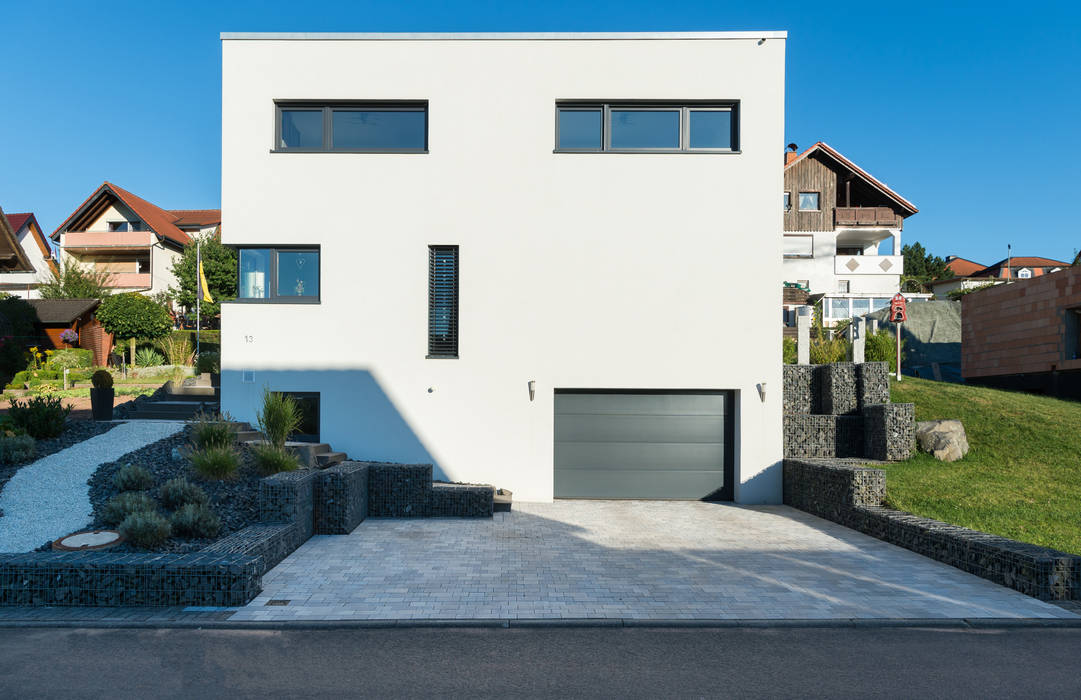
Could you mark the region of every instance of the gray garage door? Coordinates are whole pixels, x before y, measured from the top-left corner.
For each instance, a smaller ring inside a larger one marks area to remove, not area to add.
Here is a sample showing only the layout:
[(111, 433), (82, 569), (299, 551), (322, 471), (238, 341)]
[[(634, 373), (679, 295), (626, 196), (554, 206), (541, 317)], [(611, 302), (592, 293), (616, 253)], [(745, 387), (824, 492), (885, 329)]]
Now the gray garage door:
[(731, 451), (732, 413), (730, 392), (590, 392), (575, 390), (558, 390), (555, 396), (554, 488), (556, 498), (640, 499), (731, 499)]

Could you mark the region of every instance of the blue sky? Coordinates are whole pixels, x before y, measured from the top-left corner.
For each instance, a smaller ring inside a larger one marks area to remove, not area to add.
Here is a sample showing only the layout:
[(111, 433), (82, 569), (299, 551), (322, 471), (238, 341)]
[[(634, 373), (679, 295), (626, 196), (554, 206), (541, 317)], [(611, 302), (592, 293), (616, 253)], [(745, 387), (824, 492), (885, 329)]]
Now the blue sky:
[(0, 66), (0, 206), (10, 212), (32, 210), (49, 233), (106, 178), (167, 209), (220, 206), (220, 31), (650, 31), (783, 29), (788, 31), (786, 132), (784, 141), (804, 147), (825, 140), (915, 203), (922, 211), (906, 223), (905, 242), (919, 241), (937, 255), (956, 254), (989, 264), (1004, 257), (1009, 242), (1015, 254), (1070, 259), (1081, 243), (1078, 208), (1081, 203), (1081, 37), (1081, 2), (934, 2), (893, 3), (723, 2), (548, 0), (536, 3), (407, 1), (297, 2), (29, 2), (0, 0), (6, 55)]

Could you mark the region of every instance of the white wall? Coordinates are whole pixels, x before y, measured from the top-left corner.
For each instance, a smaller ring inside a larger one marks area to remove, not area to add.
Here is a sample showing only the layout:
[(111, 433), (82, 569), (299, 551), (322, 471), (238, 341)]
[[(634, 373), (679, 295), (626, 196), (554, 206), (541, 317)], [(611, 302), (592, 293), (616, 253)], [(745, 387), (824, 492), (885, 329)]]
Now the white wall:
[[(738, 390), (736, 499), (746, 503), (781, 501), (781, 357), (776, 318), (781, 296), (781, 212), (775, 201), (783, 181), (775, 150), (783, 142), (784, 40), (713, 40), (223, 41), (223, 233), (226, 244), (321, 244), (322, 302), (318, 305), (225, 304), (222, 319), (223, 410), (252, 421), (259, 389), (321, 391), (323, 438), (355, 459), (433, 460), (448, 479), (485, 482), (512, 489), (520, 500), (550, 500), (553, 492), (553, 389), (558, 388), (685, 388)], [(572, 99), (740, 99), (741, 154), (554, 154), (554, 102)], [(430, 102), (429, 154), (271, 154), (274, 99), (425, 99)], [(428, 244), (460, 245), (460, 358), (426, 361)], [(764, 403), (754, 387), (759, 381), (768, 384)], [(528, 381), (536, 380), (536, 401), (528, 400)], [(241, 383), (243, 370), (254, 370), (254, 383)]]
[[(813, 235), (813, 258), (785, 258), (783, 262), (783, 281), (809, 280), (811, 294), (838, 292), (838, 280), (848, 280), (850, 292), (872, 294), (893, 294), (899, 292), (900, 278), (900, 271), (896, 274), (836, 274), (835, 261), (837, 245), (836, 241), (837, 235), (835, 231), (801, 232), (786, 231), (785, 235)], [(864, 255), (875, 255), (874, 246), (866, 247)]]

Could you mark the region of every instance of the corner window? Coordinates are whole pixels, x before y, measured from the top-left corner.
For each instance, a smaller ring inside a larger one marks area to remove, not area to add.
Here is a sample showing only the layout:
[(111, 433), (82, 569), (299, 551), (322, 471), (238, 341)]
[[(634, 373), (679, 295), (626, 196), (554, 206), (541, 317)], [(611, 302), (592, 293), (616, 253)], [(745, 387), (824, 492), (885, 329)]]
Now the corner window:
[(238, 277), (238, 300), (275, 302), (318, 303), (320, 291), (320, 264), (318, 248), (245, 248), (238, 249), (239, 272)]
[(791, 206), (791, 193), (786, 191), (782, 194), (784, 194), (784, 211), (786, 212), (790, 210)]
[(428, 324), (428, 358), (458, 358), (458, 300), (459, 250), (458, 246), (442, 245), (429, 246), (429, 301)]
[(276, 102), (275, 151), (311, 152), (398, 153), (422, 153), (427, 151), (427, 102), (354, 102), (329, 104)]
[(798, 209), (801, 211), (819, 211), (819, 192), (799, 192), (798, 197)]
[(1017, 277), (1020, 279), (1027, 279), (1032, 278), (1033, 274), (1032, 270), (1028, 268), (1021, 268), (1017, 273)]
[(559, 102), (556, 106), (556, 150), (571, 152), (731, 152), (737, 150), (737, 103), (603, 103)]

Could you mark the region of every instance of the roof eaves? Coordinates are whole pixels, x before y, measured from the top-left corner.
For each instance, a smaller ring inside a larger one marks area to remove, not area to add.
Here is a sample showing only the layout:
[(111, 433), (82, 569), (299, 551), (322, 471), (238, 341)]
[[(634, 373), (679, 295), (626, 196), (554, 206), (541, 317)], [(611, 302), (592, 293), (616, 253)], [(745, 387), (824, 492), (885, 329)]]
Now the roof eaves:
[(825, 142), (819, 141), (784, 166), (786, 170), (802, 160), (817, 150), (821, 150), (859, 175), (872, 186), (900, 205), (914, 214), (919, 211), (916, 206), (893, 190), (883, 182), (872, 175)]

